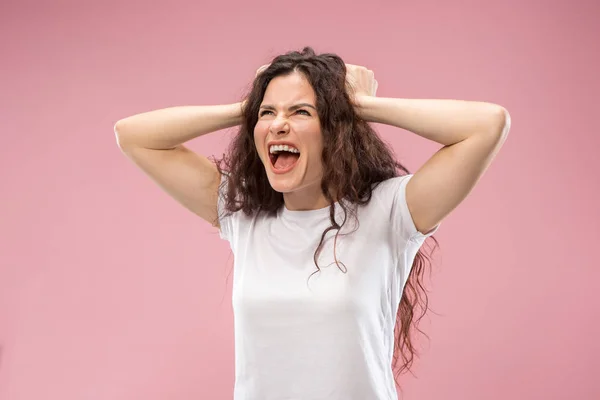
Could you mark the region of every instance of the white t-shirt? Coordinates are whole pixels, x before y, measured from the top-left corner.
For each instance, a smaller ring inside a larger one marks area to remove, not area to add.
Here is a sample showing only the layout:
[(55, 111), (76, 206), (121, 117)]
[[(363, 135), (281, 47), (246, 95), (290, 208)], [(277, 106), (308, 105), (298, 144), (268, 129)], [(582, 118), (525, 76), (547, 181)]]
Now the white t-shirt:
[[(247, 217), (241, 211), (220, 220), (222, 238), (228, 240), (234, 255), (233, 302), (235, 335), (235, 377), (234, 400), (397, 400), (397, 393), (391, 366), (394, 346), (394, 327), (401, 295), (416, 253), (426, 238), (436, 232), (439, 225), (425, 235), (417, 231), (408, 209), (405, 198), (406, 184), (412, 175), (388, 179), (377, 186), (369, 203), (357, 209), (359, 227), (353, 234), (343, 235), (357, 227), (350, 215), (337, 240), (336, 255), (344, 274), (334, 262), (333, 241), (336, 229), (328, 232), (318, 259), (321, 271), (317, 273), (314, 256), (324, 230), (330, 226), (329, 207), (307, 211), (290, 211), (283, 206), (274, 218), (264, 215)], [(337, 220), (340, 225), (344, 217), (341, 207), (336, 203)], [(219, 198), (219, 214), (224, 211), (222, 192)]]

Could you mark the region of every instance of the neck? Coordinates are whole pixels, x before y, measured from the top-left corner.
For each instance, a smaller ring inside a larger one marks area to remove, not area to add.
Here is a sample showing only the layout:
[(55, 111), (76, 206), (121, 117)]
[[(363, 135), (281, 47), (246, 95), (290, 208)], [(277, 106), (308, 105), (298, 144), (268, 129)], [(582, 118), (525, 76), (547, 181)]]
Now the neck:
[(289, 211), (305, 211), (321, 209), (329, 206), (330, 205), (328, 201), (321, 191), (320, 186), (310, 188), (306, 188), (302, 190), (283, 194), (285, 206)]

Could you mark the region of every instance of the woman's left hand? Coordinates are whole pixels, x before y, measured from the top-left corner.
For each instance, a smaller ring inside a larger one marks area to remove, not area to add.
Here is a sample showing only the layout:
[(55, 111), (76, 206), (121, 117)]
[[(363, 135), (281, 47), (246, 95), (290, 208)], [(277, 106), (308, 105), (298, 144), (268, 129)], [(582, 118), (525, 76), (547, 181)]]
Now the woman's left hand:
[(346, 78), (347, 85), (349, 86), (348, 91), (355, 104), (359, 103), (362, 96), (370, 96), (375, 97), (378, 86), (378, 82), (374, 79), (374, 72), (362, 66), (346, 64), (347, 71)]

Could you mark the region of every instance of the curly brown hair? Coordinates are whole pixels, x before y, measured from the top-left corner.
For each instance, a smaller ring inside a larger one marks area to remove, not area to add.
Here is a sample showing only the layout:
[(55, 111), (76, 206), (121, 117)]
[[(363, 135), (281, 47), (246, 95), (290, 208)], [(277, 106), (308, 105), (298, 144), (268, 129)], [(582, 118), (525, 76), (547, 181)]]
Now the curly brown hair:
[[(328, 231), (337, 230), (335, 240), (350, 215), (356, 220), (356, 206), (368, 204), (376, 186), (387, 179), (411, 173), (396, 160), (392, 149), (386, 145), (370, 125), (356, 113), (346, 82), (346, 66), (343, 60), (335, 54), (328, 53), (317, 55), (311, 47), (306, 47), (300, 52), (294, 51), (275, 57), (270, 65), (256, 77), (244, 102), (242, 123), (227, 152), (221, 160), (214, 160), (219, 171), (228, 175), (220, 188), (225, 188), (225, 214), (241, 211), (247, 215), (263, 212), (274, 216), (284, 203), (283, 194), (274, 190), (269, 183), (265, 168), (256, 149), (253, 132), (258, 120), (259, 109), (269, 82), (276, 77), (301, 72), (315, 91), (323, 141), (321, 190), (330, 205), (330, 218), (331, 226), (324, 231), (314, 256), (316, 272), (320, 271), (317, 259)], [(419, 353), (412, 340), (411, 327), (423, 333), (416, 325), (429, 309), (426, 289), (423, 284), (424, 272), (431, 267), (431, 254), (439, 245), (435, 237), (429, 236), (435, 244), (428, 255), (422, 247), (416, 255), (402, 295), (395, 326), (395, 341), (393, 369), (397, 369), (396, 380), (405, 369), (410, 371), (414, 357)], [(336, 198), (343, 212), (344, 218), (340, 225), (335, 218), (335, 206)], [(335, 263), (339, 266), (334, 250)]]

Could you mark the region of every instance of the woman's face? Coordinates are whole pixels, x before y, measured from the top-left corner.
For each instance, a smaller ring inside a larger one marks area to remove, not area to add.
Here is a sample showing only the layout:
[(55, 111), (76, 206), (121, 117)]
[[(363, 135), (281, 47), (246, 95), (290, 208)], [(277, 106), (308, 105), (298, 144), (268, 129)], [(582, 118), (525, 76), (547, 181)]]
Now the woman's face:
[[(274, 190), (286, 194), (294, 193), (304, 198), (302, 202), (307, 203), (306, 198), (321, 195), (320, 185), (322, 174), (322, 166), (321, 157), (323, 148), (320, 122), (316, 109), (316, 97), (313, 88), (301, 73), (295, 72), (286, 76), (278, 76), (269, 83), (259, 110), (259, 118), (254, 130), (254, 138), (258, 153), (265, 167), (269, 181)], [(288, 147), (278, 147), (286, 144)]]

